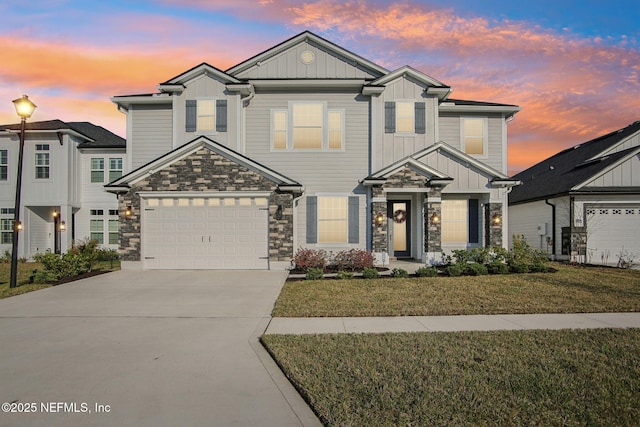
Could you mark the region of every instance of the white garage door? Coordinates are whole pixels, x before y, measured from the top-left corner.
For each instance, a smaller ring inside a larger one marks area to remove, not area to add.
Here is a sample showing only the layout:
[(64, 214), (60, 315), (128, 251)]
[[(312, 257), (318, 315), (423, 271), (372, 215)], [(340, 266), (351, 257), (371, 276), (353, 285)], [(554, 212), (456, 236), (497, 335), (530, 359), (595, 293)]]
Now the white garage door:
[(145, 269), (268, 269), (268, 221), (267, 198), (255, 197), (200, 198), (196, 197), (184, 197), (182, 198), (146, 198), (142, 200), (144, 207), (142, 222), (142, 255)]
[(640, 255), (640, 206), (630, 207), (600, 207), (587, 209), (587, 240), (588, 250), (591, 257), (590, 262), (595, 263), (607, 262), (609, 264), (616, 264), (621, 250)]

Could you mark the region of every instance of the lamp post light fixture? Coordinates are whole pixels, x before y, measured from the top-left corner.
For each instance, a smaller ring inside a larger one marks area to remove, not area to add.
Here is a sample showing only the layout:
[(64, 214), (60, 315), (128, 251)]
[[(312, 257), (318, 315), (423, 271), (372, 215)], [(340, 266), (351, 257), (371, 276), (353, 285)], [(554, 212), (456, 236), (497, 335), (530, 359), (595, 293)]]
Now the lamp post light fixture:
[(23, 155), (26, 129), (26, 120), (31, 117), (37, 106), (28, 99), (27, 95), (24, 95), (20, 98), (13, 100), (16, 112), (21, 119), (21, 128), (20, 135), (16, 189), (13, 228), (12, 253), (10, 277), (10, 288), (15, 288), (17, 284), (18, 243), (19, 233), (21, 229), (20, 214), (21, 192), (22, 172)]

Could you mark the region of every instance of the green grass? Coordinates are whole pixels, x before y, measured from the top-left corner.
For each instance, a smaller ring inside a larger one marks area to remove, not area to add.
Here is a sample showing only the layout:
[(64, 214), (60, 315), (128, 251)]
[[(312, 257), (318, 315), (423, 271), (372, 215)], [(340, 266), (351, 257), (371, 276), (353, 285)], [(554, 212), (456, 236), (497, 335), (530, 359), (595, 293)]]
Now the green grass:
[(528, 426), (637, 425), (640, 415), (640, 329), (619, 330), (521, 331), (336, 335), (265, 335), (262, 339), (285, 373), (325, 424), (331, 426), (474, 426), (481, 425)]
[(288, 317), (369, 316), (488, 314), (603, 312), (619, 312), (640, 311), (640, 271), (593, 267), (577, 267), (558, 264), (552, 264), (558, 271), (554, 273), (540, 273), (454, 277), (298, 281), (286, 282), (274, 309), (273, 316)]
[[(18, 265), (17, 288), (9, 288), (10, 276), (10, 263), (0, 263), (0, 299), (22, 294), (50, 287), (53, 285), (49, 284), (37, 284), (29, 283), (29, 279), (34, 269), (43, 269), (42, 264), (33, 262), (20, 262)], [(120, 269), (120, 261), (114, 261), (113, 264), (108, 261), (97, 262), (93, 269), (103, 271), (113, 271)]]

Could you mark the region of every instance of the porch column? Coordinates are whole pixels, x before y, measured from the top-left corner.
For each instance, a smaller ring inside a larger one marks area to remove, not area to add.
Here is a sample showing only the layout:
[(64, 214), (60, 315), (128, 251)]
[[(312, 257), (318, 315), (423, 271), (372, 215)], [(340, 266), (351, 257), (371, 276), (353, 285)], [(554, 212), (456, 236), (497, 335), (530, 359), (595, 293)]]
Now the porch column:
[[(387, 230), (388, 221), (387, 214), (387, 201), (383, 191), (382, 187), (377, 186), (371, 188), (372, 194), (371, 210), (372, 232), (372, 251), (375, 253), (382, 253), (386, 251), (388, 247)], [(382, 221), (377, 220), (377, 219), (381, 214), (383, 219)]]
[(485, 243), (485, 247), (502, 247), (503, 243), (503, 220), (502, 203), (487, 203), (485, 206), (485, 216), (484, 220), (485, 228), (485, 234), (486, 238)]
[(423, 210), (424, 214), (424, 251), (427, 255), (442, 251), (441, 240), (442, 229), (441, 228), (441, 188), (430, 188), (426, 198), (424, 200)]

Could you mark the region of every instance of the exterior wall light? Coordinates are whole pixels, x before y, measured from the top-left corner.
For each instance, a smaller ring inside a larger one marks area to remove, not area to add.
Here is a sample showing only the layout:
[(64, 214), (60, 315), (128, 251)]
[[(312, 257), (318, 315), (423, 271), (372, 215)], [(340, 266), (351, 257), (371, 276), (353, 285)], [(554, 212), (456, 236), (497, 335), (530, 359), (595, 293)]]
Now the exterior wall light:
[(494, 213), (492, 216), (492, 217), (491, 221), (493, 225), (500, 225), (502, 222), (502, 215), (499, 213)]
[(438, 224), (440, 222), (440, 218), (438, 214), (434, 212), (431, 216), (430, 218), (430, 222), (433, 224)]
[(60, 223), (59, 230), (61, 231), (65, 231), (66, 229), (66, 225), (65, 221), (61, 221)]
[(278, 205), (274, 216), (277, 221), (282, 220), (283, 216), (283, 212), (282, 205)]
[(382, 225), (384, 221), (384, 217), (385, 218), (383, 213), (378, 213), (375, 217), (375, 221), (377, 225)]
[(124, 214), (126, 217), (130, 217), (132, 214), (132, 208), (131, 206), (127, 206), (125, 210)]
[(22, 221), (17, 221), (16, 224), (16, 229), (18, 232), (23, 230), (23, 226), (21, 222)]

